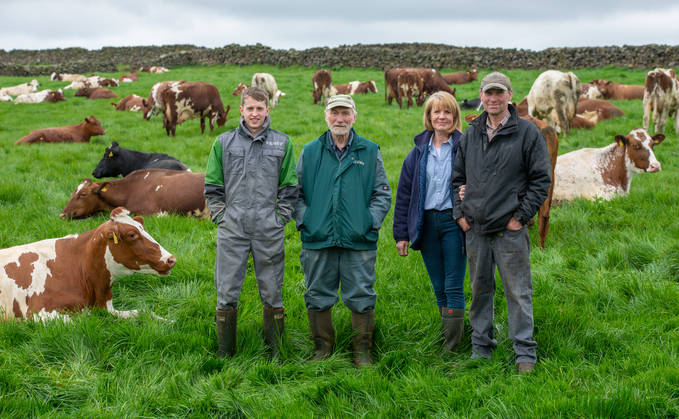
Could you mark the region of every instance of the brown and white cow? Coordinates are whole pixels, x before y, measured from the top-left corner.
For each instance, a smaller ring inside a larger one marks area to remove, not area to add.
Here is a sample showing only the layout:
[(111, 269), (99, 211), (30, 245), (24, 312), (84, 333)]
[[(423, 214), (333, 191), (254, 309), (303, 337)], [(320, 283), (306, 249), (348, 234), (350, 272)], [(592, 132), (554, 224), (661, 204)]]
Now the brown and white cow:
[(138, 72), (134, 71), (128, 74), (123, 74), (118, 80), (119, 83), (126, 82), (130, 82), (139, 81)]
[(330, 95), (333, 96), (339, 94), (346, 94), (351, 95), (370, 92), (377, 93), (377, 88), (375, 83), (373, 79), (369, 81), (365, 82), (355, 81), (343, 84), (337, 85), (333, 85), (330, 89)]
[(578, 99), (577, 110), (577, 114), (585, 115), (588, 112), (597, 112), (597, 122), (610, 119), (616, 117), (625, 116), (624, 112), (619, 108), (614, 105), (609, 100), (581, 98)]
[(142, 217), (131, 218), (126, 208), (117, 208), (112, 211), (108, 220), (94, 229), (80, 234), (54, 239), (50, 239), (0, 250), (0, 319), (23, 318), (37, 321), (58, 318), (68, 321), (69, 317), (65, 312), (73, 312), (91, 307), (104, 308), (112, 314), (122, 318), (129, 318), (138, 315), (137, 310), (119, 311), (114, 309), (112, 287), (116, 278), (137, 273), (167, 275), (176, 264), (176, 258), (162, 247), (144, 228)]
[(456, 93), (456, 89), (451, 89), (437, 70), (432, 68), (397, 68), (393, 69), (389, 69), (385, 71), (385, 98), (391, 106), (392, 99), (398, 97), (398, 76), (405, 70), (418, 72), (422, 78), (424, 94), (426, 95), (430, 95), (438, 91), (444, 91), (449, 93), (455, 97)]
[[(643, 99), (644, 93), (644, 86), (638, 85), (628, 85), (617, 83), (603, 79), (593, 79), (592, 84), (601, 95), (602, 99), (619, 100)], [(597, 97), (587, 96), (593, 99)]]
[(42, 86), (37, 80), (33, 79), (30, 83), (24, 83), (16, 86), (6, 87), (0, 88), (0, 93), (4, 93), (8, 95), (15, 96), (29, 93), (33, 93), (37, 92), (37, 87)]
[(322, 69), (315, 71), (312, 80), (314, 90), (312, 90), (313, 98), (313, 103), (318, 104), (325, 105), (327, 102), (331, 94), (330, 91), (332, 84), (331, 71)]
[(64, 90), (71, 89), (77, 90), (86, 87), (94, 88), (99, 87), (119, 86), (118, 80), (112, 79), (107, 79), (96, 75), (92, 75), (84, 80), (74, 81), (70, 84), (64, 87)]
[(140, 68), (140, 72), (154, 73), (158, 74), (168, 72), (171, 70), (161, 66), (152, 66), (150, 67), (144, 67)]
[(143, 119), (149, 120), (151, 116), (161, 114), (163, 109), (163, 96), (165, 91), (169, 89), (177, 89), (179, 85), (185, 83), (185, 80), (179, 81), (165, 81), (154, 84), (147, 100), (143, 101)]
[(131, 111), (135, 112), (143, 109), (143, 104), (144, 98), (135, 94), (127, 96), (120, 100), (117, 104), (112, 102), (111, 105), (115, 107), (116, 111)]
[(560, 203), (581, 197), (591, 200), (601, 199), (609, 200), (618, 195), (626, 195), (629, 191), (634, 174), (647, 172), (652, 173), (661, 171), (661, 166), (654, 155), (653, 147), (661, 143), (665, 137), (664, 133), (651, 136), (642, 128), (633, 129), (627, 136), (615, 135), (615, 143), (603, 148), (596, 149), (588, 148), (577, 150), (558, 157), (555, 172), (555, 179), (554, 202)]
[(587, 98), (596, 99), (596, 98), (601, 96), (601, 93), (596, 89), (592, 83), (581, 83), (581, 93), (580, 97), (583, 98)]
[(287, 95), (283, 92), (278, 90), (276, 82), (274, 78), (271, 74), (265, 73), (255, 73), (252, 78), (252, 86), (255, 86), (267, 92), (269, 95), (270, 104), (271, 108), (275, 108), (278, 105), (280, 98)]
[(241, 95), (244, 90), (249, 87), (250, 87), (250, 85), (242, 83), (239, 83), (232, 93), (233, 96), (237, 96)]
[(580, 81), (573, 72), (564, 73), (557, 70), (549, 70), (540, 74), (532, 86), (527, 97), (528, 111), (530, 115), (547, 122), (558, 131), (561, 130), (567, 136), (570, 130), (571, 122), (575, 117), (577, 113), (577, 103), (582, 90)]
[(60, 73), (53, 72), (50, 78), (50, 81), (71, 81), (69, 82), (78, 81), (84, 81), (87, 77), (83, 75), (78, 74), (74, 74)]
[(24, 144), (46, 143), (67, 142), (89, 143), (92, 136), (104, 135), (105, 131), (98, 120), (93, 116), (88, 117), (83, 122), (79, 124), (61, 127), (41, 129), (31, 131), (29, 135), (23, 137), (15, 142), (15, 145)]
[(645, 83), (645, 90), (643, 100), (643, 107), (644, 111), (643, 120), (643, 126), (645, 130), (649, 128), (651, 114), (655, 125), (655, 132), (664, 132), (665, 127), (668, 117), (674, 118), (674, 124), (675, 132), (679, 134), (679, 79), (673, 69), (665, 69), (657, 68), (648, 72)]
[(74, 93), (74, 97), (85, 97), (88, 99), (108, 99), (112, 98), (119, 97), (119, 95), (112, 91), (105, 88), (96, 87), (98, 88), (83, 87)]
[(478, 80), (478, 71), (475, 69), (470, 69), (465, 72), (461, 72), (445, 74), (442, 74), (442, 77), (447, 84), (452, 85), (450, 84), (460, 85), (470, 83)]
[(23, 103), (26, 104), (31, 104), (45, 102), (56, 103), (56, 102), (65, 100), (65, 97), (61, 88), (56, 91), (55, 91), (49, 89), (38, 92), (19, 95), (14, 101), (15, 104)]
[(210, 132), (213, 132), (215, 123), (220, 127), (226, 123), (230, 105), (225, 109), (219, 93), (215, 85), (210, 83), (202, 82), (185, 82), (165, 90), (162, 97), (164, 125), (168, 136), (175, 137), (176, 130), (176, 126), (187, 120), (200, 117), (201, 134), (204, 134), (205, 128), (205, 117), (209, 118)]
[(154, 215), (165, 215), (169, 213), (176, 213), (199, 217), (203, 219), (209, 219), (209, 211), (203, 193), (205, 174), (163, 169), (145, 169), (135, 171), (122, 178), (99, 182), (94, 182), (87, 177), (74, 191), (72, 197), (60, 215), (62, 219), (72, 218), (77, 219), (84, 218), (103, 211), (107, 211), (120, 206), (127, 207), (133, 214)]
[(417, 106), (421, 106), (424, 102), (424, 91), (422, 78), (418, 72), (409, 70), (405, 70), (399, 74), (397, 79), (398, 87), (398, 93), (397, 102), (402, 109), (402, 103), (404, 96), (407, 100), (407, 109), (413, 106), (413, 97), (415, 97)]
[[(596, 111), (592, 111), (590, 112), (586, 111), (582, 113), (577, 113), (575, 117), (571, 122), (571, 129), (581, 129), (579, 128), (593, 129), (595, 125), (598, 121), (598, 115)], [(528, 120), (529, 115), (528, 112), (528, 107), (527, 98), (524, 98), (518, 105), (513, 102), (513, 105), (516, 107), (519, 117), (523, 118)], [(537, 119), (532, 117), (530, 118)]]

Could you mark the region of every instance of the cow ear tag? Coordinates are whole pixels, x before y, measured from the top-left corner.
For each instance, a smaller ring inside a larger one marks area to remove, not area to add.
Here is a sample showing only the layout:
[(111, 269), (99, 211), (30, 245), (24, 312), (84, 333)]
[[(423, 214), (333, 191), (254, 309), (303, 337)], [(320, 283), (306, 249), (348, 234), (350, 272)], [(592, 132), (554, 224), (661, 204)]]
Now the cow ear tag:
[(113, 155), (112, 151), (109, 152), (109, 157), (112, 157)]
[(113, 234), (114, 244), (118, 244), (117, 236), (116, 235), (114, 231)]
[(106, 187), (103, 187), (101, 190), (101, 192), (105, 192), (106, 191)]

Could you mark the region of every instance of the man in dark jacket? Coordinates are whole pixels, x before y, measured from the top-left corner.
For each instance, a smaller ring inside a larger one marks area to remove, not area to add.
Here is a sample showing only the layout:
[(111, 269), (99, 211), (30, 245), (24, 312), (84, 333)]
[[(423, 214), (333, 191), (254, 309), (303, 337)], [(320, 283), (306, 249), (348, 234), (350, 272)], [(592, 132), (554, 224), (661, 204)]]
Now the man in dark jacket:
[(345, 305), (352, 311), (353, 345), (356, 356), (355, 361), (358, 366), (372, 365), (371, 354), (376, 293), (373, 289), (379, 230), (391, 204), (391, 193), (378, 145), (359, 136), (353, 128), (357, 115), (353, 99), (348, 95), (337, 95), (330, 98), (324, 116), (330, 130), (304, 147), (297, 166), (298, 181), (300, 190), (294, 217), (302, 239), (301, 264), (305, 274), (306, 291), (304, 295), (315, 351), (312, 361), (326, 359), (332, 352), (334, 333), (331, 308), (339, 301), (338, 290), (341, 282), (342, 298)]
[[(469, 317), (472, 328), (472, 358), (490, 359), (497, 346), (493, 333), (493, 323), (496, 265), (503, 283), (508, 307), (509, 338), (514, 342), (515, 360), (520, 374), (535, 370), (537, 344), (533, 341), (532, 284), (530, 269), (530, 247), (527, 223), (535, 215), (547, 196), (551, 181), (551, 166), (545, 139), (540, 131), (531, 123), (519, 118), (516, 109), (509, 103), (513, 93), (509, 77), (495, 71), (484, 78), (481, 83), (480, 94), (485, 110), (462, 135), (453, 171), (454, 203), (454, 218), (466, 233), (466, 241), (472, 296)], [(461, 196), (457, 193), (463, 185)]]

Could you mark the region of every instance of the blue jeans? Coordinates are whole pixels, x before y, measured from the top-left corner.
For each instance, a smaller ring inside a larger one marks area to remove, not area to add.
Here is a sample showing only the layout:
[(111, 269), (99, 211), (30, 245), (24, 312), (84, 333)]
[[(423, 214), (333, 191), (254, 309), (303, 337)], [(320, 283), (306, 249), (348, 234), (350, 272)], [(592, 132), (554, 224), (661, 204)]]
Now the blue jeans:
[(427, 210), (424, 214), (423, 228), (420, 240), (420, 251), (433, 286), (438, 306), (465, 310), (464, 287), (464, 280), (466, 269), (467, 257), (464, 251), (464, 246), (460, 229), (453, 219), (451, 210), (438, 211), (434, 210)]

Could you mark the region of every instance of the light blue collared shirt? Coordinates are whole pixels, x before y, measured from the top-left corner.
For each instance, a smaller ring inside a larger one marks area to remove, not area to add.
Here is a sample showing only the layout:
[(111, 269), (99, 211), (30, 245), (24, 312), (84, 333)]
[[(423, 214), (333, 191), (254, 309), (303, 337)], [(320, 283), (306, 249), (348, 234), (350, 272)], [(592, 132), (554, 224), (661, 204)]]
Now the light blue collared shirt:
[(426, 169), (426, 189), (425, 210), (435, 209), (440, 211), (449, 209), (453, 206), (450, 193), (450, 185), (452, 181), (452, 148), (452, 134), (447, 141), (441, 144), (440, 153), (438, 159), (433, 142), (434, 134), (433, 132), (428, 147), (429, 154)]

